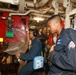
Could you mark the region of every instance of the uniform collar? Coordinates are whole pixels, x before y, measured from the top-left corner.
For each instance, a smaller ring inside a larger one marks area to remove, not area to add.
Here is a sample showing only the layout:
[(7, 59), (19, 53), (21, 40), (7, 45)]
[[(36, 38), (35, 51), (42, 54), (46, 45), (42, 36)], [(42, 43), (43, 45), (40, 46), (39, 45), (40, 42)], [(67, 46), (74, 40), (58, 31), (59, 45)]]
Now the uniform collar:
[(65, 30), (64, 27), (61, 31), (60, 36), (62, 36)]
[(36, 36), (32, 41), (32, 42), (36, 40)]

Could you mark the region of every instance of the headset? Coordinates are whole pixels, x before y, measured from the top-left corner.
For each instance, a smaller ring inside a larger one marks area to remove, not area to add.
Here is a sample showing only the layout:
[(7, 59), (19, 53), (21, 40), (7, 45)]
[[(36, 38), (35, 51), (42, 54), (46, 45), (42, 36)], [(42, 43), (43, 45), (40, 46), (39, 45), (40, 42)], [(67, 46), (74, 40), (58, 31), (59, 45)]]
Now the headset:
[(35, 37), (38, 35), (38, 30), (36, 29), (34, 29), (33, 34)]
[(33, 36), (35, 36), (35, 38), (38, 34), (38, 30), (36, 29), (30, 29), (28, 30), (33, 32)]

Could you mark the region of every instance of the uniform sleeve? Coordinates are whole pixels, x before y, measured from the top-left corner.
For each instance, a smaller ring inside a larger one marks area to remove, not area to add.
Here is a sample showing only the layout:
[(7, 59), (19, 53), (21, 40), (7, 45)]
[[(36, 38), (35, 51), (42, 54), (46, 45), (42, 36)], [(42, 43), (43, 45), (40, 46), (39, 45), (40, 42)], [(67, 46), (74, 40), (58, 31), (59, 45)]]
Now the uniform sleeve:
[(35, 41), (32, 45), (28, 53), (26, 54), (22, 53), (20, 56), (21, 59), (24, 60), (33, 60), (33, 59), (37, 54), (38, 53), (40, 52), (42, 48), (41, 49), (41, 44), (39, 42)]
[[(71, 56), (72, 56), (72, 54), (71, 55), (69, 55), (69, 57), (71, 57), (69, 60), (68, 56), (65, 55), (65, 53), (59, 53), (59, 52), (55, 52), (55, 51), (50, 54), (51, 55), (51, 62), (52, 62), (52, 64), (56, 65), (57, 66), (60, 67), (61, 69), (64, 69), (64, 70), (75, 70), (76, 68), (74, 68), (76, 66), (75, 63), (71, 61), (75, 61), (75, 60), (73, 60)], [(72, 60), (71, 60), (72, 59)]]

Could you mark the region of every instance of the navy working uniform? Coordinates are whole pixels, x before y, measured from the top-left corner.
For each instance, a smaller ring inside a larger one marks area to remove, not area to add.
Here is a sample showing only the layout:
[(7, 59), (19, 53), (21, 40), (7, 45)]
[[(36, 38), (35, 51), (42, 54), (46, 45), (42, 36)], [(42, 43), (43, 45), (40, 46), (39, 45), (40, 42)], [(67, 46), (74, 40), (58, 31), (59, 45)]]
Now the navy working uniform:
[(27, 62), (22, 68), (19, 72), (18, 75), (36, 75), (38, 74), (34, 72), (33, 65), (33, 61), (34, 57), (39, 56), (41, 55), (42, 45), (39, 39), (35, 38), (32, 42), (31, 47), (27, 54), (22, 53), (20, 56), (20, 60), (21, 59), (25, 61), (27, 61)]
[(69, 48), (68, 44), (72, 41), (71, 40), (68, 35), (67, 33), (68, 29), (65, 29), (63, 28), (58, 39), (56, 43), (56, 46), (54, 47), (54, 51), (50, 53), (50, 56), (51, 60), (50, 58), (51, 63), (49, 68), (50, 70), (48, 74), (49, 75), (76, 75), (76, 73), (74, 70), (73, 72), (73, 67), (70, 65), (73, 64), (71, 60), (69, 59), (71, 58), (68, 52)]

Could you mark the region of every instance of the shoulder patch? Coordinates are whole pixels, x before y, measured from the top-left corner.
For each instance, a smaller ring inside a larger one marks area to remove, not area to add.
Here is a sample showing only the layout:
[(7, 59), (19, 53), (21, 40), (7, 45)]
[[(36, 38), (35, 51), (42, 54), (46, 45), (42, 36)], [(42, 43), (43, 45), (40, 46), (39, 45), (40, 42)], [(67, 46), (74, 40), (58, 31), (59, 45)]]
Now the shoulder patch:
[(69, 50), (70, 48), (74, 49), (76, 45), (75, 44), (73, 41), (71, 41), (68, 46)]
[(62, 39), (58, 39), (57, 43), (58, 45), (62, 45)]

